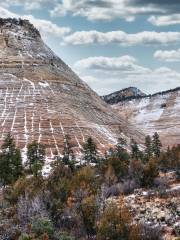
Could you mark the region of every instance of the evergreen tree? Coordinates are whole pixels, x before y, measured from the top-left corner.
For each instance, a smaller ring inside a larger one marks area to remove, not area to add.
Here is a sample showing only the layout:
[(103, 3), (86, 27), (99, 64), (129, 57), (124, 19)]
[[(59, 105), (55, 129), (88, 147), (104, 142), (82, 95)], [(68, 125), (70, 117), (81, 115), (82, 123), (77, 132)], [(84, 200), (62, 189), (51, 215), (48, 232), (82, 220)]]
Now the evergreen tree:
[(117, 144), (114, 149), (109, 150), (109, 154), (107, 154), (102, 164), (102, 170), (103, 172), (107, 172), (112, 168), (114, 172), (117, 179), (119, 179), (125, 177), (127, 173), (129, 162), (130, 157), (126, 149), (127, 143), (125, 139), (123, 138), (119, 138)]
[(20, 149), (16, 148), (13, 159), (12, 169), (14, 181), (18, 179), (21, 175), (22, 177), (23, 171), (22, 159)]
[(108, 156), (112, 156), (114, 153), (114, 149), (112, 147), (106, 152), (105, 157), (106, 159)]
[(52, 167), (57, 167), (62, 164), (62, 157), (60, 156), (59, 155), (57, 150), (55, 150), (53, 154), (54, 156), (53, 160), (51, 164)]
[(90, 136), (87, 140), (87, 141), (83, 146), (84, 160), (88, 163), (97, 163), (97, 147), (95, 143), (91, 137)]
[(177, 173), (179, 176), (180, 170), (180, 145), (176, 145), (178, 146), (173, 146), (171, 150), (171, 164), (170, 164), (174, 169)]
[(149, 160), (152, 156), (153, 154), (152, 141), (151, 137), (148, 135), (147, 137), (146, 135), (145, 142), (145, 148), (146, 146), (145, 150), (145, 154), (146, 160)]
[(161, 154), (160, 163), (161, 168), (165, 171), (169, 169), (171, 169), (172, 165), (171, 166), (172, 157), (172, 153), (170, 148), (169, 145), (166, 151), (165, 151)]
[(118, 180), (122, 179), (127, 176), (128, 172), (129, 161), (129, 157), (128, 153), (124, 152), (122, 152), (120, 157), (116, 155), (114, 155), (110, 156), (107, 160), (107, 170), (111, 165), (113, 169), (116, 177), (117, 177)]
[(115, 152), (114, 154), (118, 159), (119, 157), (119, 161), (121, 161), (123, 165), (128, 165), (129, 163), (129, 159), (130, 157), (126, 149), (127, 145), (127, 143), (126, 139), (122, 138), (120, 138), (119, 137), (118, 142), (115, 148)]
[(19, 149), (17, 148), (16, 147), (14, 139), (11, 135), (12, 134), (8, 133), (2, 145), (2, 151), (0, 155), (0, 178), (4, 186), (11, 183), (16, 181), (22, 174), (23, 171), (21, 154)]
[(153, 152), (155, 156), (159, 158), (160, 156), (162, 146), (159, 136), (157, 132), (155, 132), (153, 136), (152, 145)]
[(35, 141), (32, 142), (32, 143), (28, 145), (27, 156), (27, 164), (28, 164), (30, 169), (34, 176), (38, 177), (38, 174), (41, 174), (41, 170), (42, 170), (45, 159), (45, 149), (44, 145), (40, 144)]
[(72, 171), (74, 170), (75, 166), (75, 158), (72, 147), (71, 140), (71, 139), (69, 135), (65, 135), (64, 141), (64, 145), (63, 156), (62, 160), (64, 164), (69, 166)]
[(142, 185), (146, 187), (147, 186), (152, 186), (154, 182), (154, 179), (158, 176), (159, 172), (158, 169), (158, 165), (156, 161), (156, 159), (150, 159), (150, 160), (144, 167), (144, 171), (143, 176)]
[(116, 147), (116, 152), (119, 152), (117, 153), (124, 151), (125, 151), (126, 147), (127, 147), (127, 143), (126, 139), (125, 139), (121, 137), (117, 139), (119, 140), (118, 141)]
[(12, 177), (11, 173), (10, 164), (7, 158), (1, 153), (0, 156), (0, 180), (2, 185), (5, 186), (8, 184), (10, 184), (12, 181)]
[(140, 157), (140, 152), (139, 147), (137, 143), (133, 138), (131, 141), (131, 157), (136, 160), (138, 160)]

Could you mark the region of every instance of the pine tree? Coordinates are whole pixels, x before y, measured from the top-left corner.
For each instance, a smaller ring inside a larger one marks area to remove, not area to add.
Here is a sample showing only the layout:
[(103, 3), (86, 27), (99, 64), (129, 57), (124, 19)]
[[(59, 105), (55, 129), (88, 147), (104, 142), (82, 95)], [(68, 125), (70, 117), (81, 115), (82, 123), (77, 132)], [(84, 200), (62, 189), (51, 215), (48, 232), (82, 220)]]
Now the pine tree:
[(5, 186), (11, 183), (12, 182), (12, 178), (10, 166), (9, 160), (1, 153), (0, 156), (0, 180), (3, 186)]
[(165, 171), (172, 167), (171, 162), (172, 164), (172, 153), (170, 147), (168, 146), (167, 150), (162, 153), (161, 155), (160, 162), (161, 168)]
[(97, 147), (95, 143), (91, 137), (90, 136), (87, 140), (87, 141), (83, 146), (84, 159), (86, 162), (87, 163), (97, 163)]
[(6, 135), (6, 137), (2, 146), (2, 152), (5, 158), (9, 161), (10, 166), (10, 170), (13, 183), (14, 182), (20, 177), (23, 173), (22, 159), (20, 149), (17, 148), (15, 142), (14, 138), (12, 137), (10, 133)]
[(128, 165), (129, 163), (129, 159), (130, 157), (126, 149), (127, 145), (127, 143), (126, 139), (122, 138), (119, 138), (118, 141), (117, 146), (116, 144), (114, 155), (119, 158), (119, 161), (123, 162), (124, 165)]
[(154, 155), (159, 158), (160, 156), (162, 146), (159, 136), (157, 132), (155, 132), (153, 136), (152, 145)]
[(152, 141), (151, 137), (148, 135), (147, 137), (146, 135), (145, 142), (145, 148), (146, 146), (145, 151), (146, 159), (149, 160), (152, 156), (153, 154)]
[(18, 149), (16, 148), (13, 159), (13, 163), (12, 168), (14, 180), (16, 180), (23, 174), (23, 170), (22, 159), (20, 149)]
[(75, 166), (75, 158), (74, 153), (72, 148), (71, 139), (69, 135), (65, 135), (64, 140), (64, 145), (63, 156), (62, 161), (64, 164), (69, 166), (72, 171), (74, 170)]
[(35, 141), (32, 142), (32, 143), (28, 145), (27, 156), (27, 164), (28, 164), (30, 169), (34, 176), (38, 177), (38, 174), (42, 174), (41, 173), (45, 159), (45, 149), (44, 145), (40, 144)]
[(150, 160), (144, 167), (144, 171), (143, 176), (142, 185), (146, 187), (147, 186), (152, 186), (155, 178), (157, 177), (159, 173), (158, 169), (158, 165), (156, 161), (156, 159), (150, 159)]
[(131, 141), (131, 157), (136, 160), (138, 160), (140, 157), (140, 152), (139, 147), (137, 143), (133, 138)]
[(0, 178), (4, 186), (8, 184), (10, 184), (16, 181), (22, 174), (23, 170), (21, 154), (19, 149), (17, 148), (16, 147), (14, 139), (11, 135), (12, 134), (8, 133), (2, 145), (2, 151), (0, 155)]
[(125, 151), (126, 147), (127, 147), (127, 143), (126, 139), (125, 139), (121, 137), (117, 139), (119, 140), (118, 141), (116, 147), (116, 152), (120, 152)]
[(57, 167), (62, 164), (62, 159), (61, 155), (60, 157), (58, 152), (56, 149), (53, 154), (54, 155), (53, 160), (51, 164), (52, 167)]

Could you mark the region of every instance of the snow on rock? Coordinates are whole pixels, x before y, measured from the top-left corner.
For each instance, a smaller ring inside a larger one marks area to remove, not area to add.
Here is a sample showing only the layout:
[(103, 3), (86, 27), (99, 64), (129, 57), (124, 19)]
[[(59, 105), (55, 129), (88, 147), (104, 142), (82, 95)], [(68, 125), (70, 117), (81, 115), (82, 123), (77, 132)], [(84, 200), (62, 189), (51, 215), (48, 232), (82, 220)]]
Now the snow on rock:
[(48, 82), (44, 82), (40, 81), (39, 84), (40, 86), (45, 87), (49, 87), (49, 83)]
[(178, 89), (171, 90), (164, 92), (155, 94), (151, 96), (147, 96), (119, 102), (119, 103), (113, 105), (113, 108), (117, 110), (121, 116), (129, 120), (133, 123), (147, 135), (148, 134), (152, 135), (154, 132), (158, 132), (161, 138), (164, 147), (171, 146), (175, 144), (180, 144), (180, 88), (176, 88)]
[[(126, 205), (130, 211), (134, 221), (139, 223), (148, 224), (151, 228), (158, 227), (162, 228), (165, 235), (168, 233), (169, 237), (171, 237), (167, 239), (173, 239), (174, 235), (179, 232), (180, 226), (180, 186), (179, 182), (174, 182), (174, 184), (169, 186), (168, 188), (164, 190), (163, 194), (156, 189), (138, 189), (134, 190), (134, 193), (124, 196), (124, 201)], [(112, 203), (116, 204), (119, 200), (119, 197), (111, 197), (107, 199), (107, 203)]]
[[(79, 154), (83, 144), (90, 135), (97, 144), (99, 151), (103, 153), (115, 144), (119, 135), (118, 128), (123, 129), (124, 135), (129, 138), (132, 136), (141, 142), (144, 137), (143, 134), (121, 117), (116, 112), (103, 102), (101, 98), (93, 91), (49, 48), (45, 45), (41, 38), (40, 34), (35, 27), (26, 20), (6, 19), (0, 19), (0, 26), (1, 30), (0, 35), (0, 129), (2, 134), (0, 140), (1, 145), (4, 135), (10, 131), (17, 141), (18, 146), (22, 149), (23, 159), (26, 160), (27, 145), (34, 140), (38, 141), (46, 146), (46, 157), (48, 161), (54, 157), (55, 153), (62, 154), (65, 135), (69, 135), (75, 153)], [(48, 172), (49, 167), (43, 171)]]

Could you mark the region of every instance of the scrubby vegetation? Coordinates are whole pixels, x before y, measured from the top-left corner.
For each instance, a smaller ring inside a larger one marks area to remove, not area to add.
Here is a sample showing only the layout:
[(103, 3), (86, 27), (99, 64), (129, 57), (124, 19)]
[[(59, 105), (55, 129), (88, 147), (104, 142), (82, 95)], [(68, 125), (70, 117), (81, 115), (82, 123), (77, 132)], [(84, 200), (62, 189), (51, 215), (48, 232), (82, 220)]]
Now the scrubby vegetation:
[[(56, 155), (52, 165), (52, 169), (49, 175), (45, 177), (42, 176), (42, 171), (45, 160), (45, 147), (36, 142), (28, 145), (26, 166), (23, 166), (20, 151), (16, 146), (12, 136), (9, 133), (2, 144), (2, 151), (0, 155), (0, 180), (2, 185), (0, 198), (1, 206), (0, 214), (1, 224), (0, 235), (1, 239), (28, 240), (71, 240), (80, 239), (117, 240), (121, 239), (126, 240), (130, 240), (161, 239), (161, 231), (159, 230), (153, 232), (146, 226), (134, 221), (131, 211), (126, 205), (123, 196), (130, 193), (139, 188), (151, 188), (163, 183), (158, 181), (159, 172), (175, 171), (177, 175), (177, 180), (180, 176), (180, 146), (169, 148), (165, 151), (162, 151), (162, 146), (157, 133), (155, 133), (152, 138), (148, 135), (145, 140), (145, 147), (140, 146), (132, 139), (129, 144), (124, 138), (119, 138), (118, 142), (114, 149), (110, 149), (104, 156), (98, 154), (96, 144), (92, 138), (88, 138), (82, 149), (82, 161), (77, 162), (71, 144), (71, 139), (67, 136), (65, 137), (63, 157)], [(111, 196), (117, 196), (117, 202), (111, 202)]]

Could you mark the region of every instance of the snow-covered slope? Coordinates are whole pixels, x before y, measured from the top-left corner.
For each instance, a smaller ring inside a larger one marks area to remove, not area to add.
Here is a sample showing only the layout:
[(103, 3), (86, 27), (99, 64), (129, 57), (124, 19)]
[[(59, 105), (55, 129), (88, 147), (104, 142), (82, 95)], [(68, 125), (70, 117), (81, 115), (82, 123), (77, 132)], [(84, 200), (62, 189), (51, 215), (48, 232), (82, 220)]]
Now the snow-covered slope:
[(46, 145), (47, 156), (52, 158), (55, 151), (62, 155), (64, 137), (67, 133), (71, 137), (71, 141), (74, 147), (74, 151), (78, 154), (84, 141), (91, 135), (98, 145), (100, 151), (104, 151), (116, 142), (119, 132), (119, 126), (123, 131), (124, 135), (129, 138), (133, 135), (137, 140), (142, 139), (142, 134), (136, 130), (134, 126), (123, 119), (112, 109), (75, 74), (68, 66), (47, 47), (42, 40), (39, 32), (26, 20), (6, 19), (0, 19), (0, 133), (0, 142), (7, 132), (11, 131), (19, 147), (26, 153), (27, 144), (33, 141), (34, 139)]
[(176, 88), (178, 89), (171, 90), (164, 92), (155, 94), (151, 96), (147, 96), (130, 100), (122, 101), (117, 104), (114, 104), (113, 107), (115, 109), (120, 113), (122, 117), (124, 117), (129, 120), (134, 124), (146, 134), (152, 135), (156, 130), (159, 133), (164, 146), (172, 145), (176, 144), (180, 144), (180, 88)]

